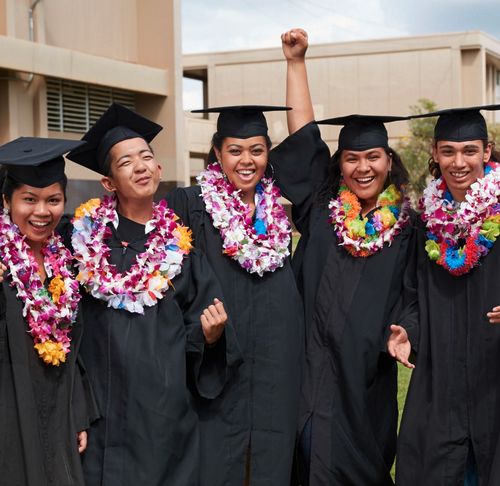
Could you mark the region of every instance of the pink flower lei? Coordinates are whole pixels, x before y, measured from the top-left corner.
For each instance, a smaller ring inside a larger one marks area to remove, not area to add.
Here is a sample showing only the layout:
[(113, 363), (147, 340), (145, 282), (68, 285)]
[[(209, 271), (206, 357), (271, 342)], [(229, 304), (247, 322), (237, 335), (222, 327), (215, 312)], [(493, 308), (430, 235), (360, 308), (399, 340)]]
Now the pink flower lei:
[[(468, 273), (475, 266), (479, 264), (479, 260), (489, 252), (500, 233), (500, 164), (489, 162), (485, 165), (485, 176), (472, 184), (466, 194), (466, 201), (459, 204), (454, 201), (447, 187), (445, 180), (441, 177), (429, 183), (420, 201), (421, 217), (426, 224), (428, 230), (427, 235), (426, 250), (431, 261), (435, 261), (453, 275), (458, 276)], [(459, 247), (459, 239), (465, 240), (465, 246)]]
[(144, 306), (153, 306), (162, 298), (171, 284), (171, 280), (181, 272), (183, 261), (192, 247), (189, 228), (182, 226), (176, 222), (177, 218), (173, 211), (167, 208), (167, 203), (163, 200), (158, 204), (153, 204), (153, 218), (151, 222), (154, 228), (146, 244), (147, 250), (139, 255), (128, 272), (118, 273), (114, 265), (109, 263), (110, 250), (105, 242), (112, 234), (107, 224), (118, 219), (116, 210), (117, 202), (116, 195), (112, 198), (105, 196), (102, 202), (98, 199), (90, 201), (79, 208), (75, 215), (72, 242), (76, 264), (80, 272), (77, 278), (93, 297), (107, 302), (108, 307), (126, 310), (130, 312), (144, 314)]
[(29, 333), (33, 338), (40, 357), (48, 364), (59, 366), (60, 361), (64, 363), (66, 354), (70, 352), (70, 330), (77, 317), (78, 303), (81, 297), (78, 292), (79, 286), (72, 272), (72, 260), (70, 252), (66, 249), (60, 236), (54, 232), (45, 240), (42, 252), (44, 259), (44, 265), (47, 276), (51, 281), (48, 289), (44, 287), (39, 273), (39, 266), (25, 241), (25, 236), (21, 235), (17, 226), (11, 221), (8, 211), (4, 208), (0, 215), (0, 232), (2, 237), (1, 252), (2, 262), (7, 265), (12, 282), (11, 287), (17, 287), (17, 296), (24, 304), (23, 315), (27, 320), (30, 329)]
[(201, 190), (206, 209), (212, 218), (214, 227), (219, 228), (223, 241), (223, 252), (235, 260), (250, 273), (256, 273), (261, 277), (267, 272), (272, 272), (283, 265), (286, 258), (289, 254), (290, 232), (290, 225), (283, 207), (279, 202), (280, 194), (279, 190), (270, 179), (262, 178), (260, 182), (262, 189), (256, 207), (256, 212), (258, 216), (262, 215), (262, 222), (264, 226), (264, 231), (257, 231), (252, 222), (250, 207), (242, 202), (238, 190), (231, 183), (224, 180), (222, 169), (219, 164), (213, 163), (197, 177)]

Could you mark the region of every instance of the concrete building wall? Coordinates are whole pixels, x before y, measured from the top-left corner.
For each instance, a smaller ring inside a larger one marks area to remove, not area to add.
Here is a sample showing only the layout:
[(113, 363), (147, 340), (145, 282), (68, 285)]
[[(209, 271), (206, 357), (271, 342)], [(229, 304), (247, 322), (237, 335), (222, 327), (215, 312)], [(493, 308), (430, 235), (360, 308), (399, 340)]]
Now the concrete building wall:
[[(93, 85), (110, 87), (135, 92), (135, 111), (163, 125), (164, 129), (152, 143), (158, 161), (163, 167), (163, 193), (171, 186), (189, 184), (189, 167), (184, 162), (184, 119), (182, 105), (181, 0), (42, 0), (34, 7), (34, 42), (30, 42), (28, 9), (34, 0), (0, 0), (0, 144), (21, 136), (35, 136), (80, 139), (83, 134), (48, 130), (46, 76)], [(102, 193), (99, 182), (100, 176), (69, 161), (67, 171), (74, 186), (80, 186), (79, 193), (95, 197)], [(29, 79), (30, 73), (34, 74), (31, 84), (19, 80)]]
[[(316, 120), (355, 113), (389, 115), (406, 115), (410, 113), (410, 105), (417, 105), (419, 99), (426, 98), (435, 102), (439, 108), (480, 105), (500, 101), (500, 87), (496, 85), (497, 71), (500, 71), (500, 41), (480, 31), (392, 39), (313, 45), (308, 48), (307, 59), (308, 75)], [(284, 104), (286, 65), (281, 49), (261, 49), (257, 50), (184, 56), (184, 72), (205, 73), (207, 86), (206, 106), (218, 106), (242, 104)], [(271, 138), (277, 143), (286, 136), (286, 119), (283, 113), (267, 114)], [(187, 121), (186, 150), (207, 153), (209, 138), (204, 145), (197, 137), (200, 132), (191, 129)], [(392, 144), (405, 134), (408, 126), (404, 121), (387, 125)], [(336, 146), (339, 128), (324, 126), (321, 130), (324, 138), (333, 150)], [(499, 115), (487, 112), (488, 121), (495, 121)]]

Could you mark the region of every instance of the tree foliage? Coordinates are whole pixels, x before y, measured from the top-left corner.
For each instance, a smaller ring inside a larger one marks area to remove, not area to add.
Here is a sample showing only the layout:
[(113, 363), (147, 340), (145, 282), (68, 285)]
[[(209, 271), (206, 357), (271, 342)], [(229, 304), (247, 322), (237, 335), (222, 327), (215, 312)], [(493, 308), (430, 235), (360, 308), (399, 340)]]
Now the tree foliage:
[[(432, 144), (434, 140), (434, 127), (438, 117), (430, 117), (428, 118), (417, 118), (409, 121), (407, 135), (401, 137), (396, 146), (396, 150), (401, 157), (403, 162), (409, 171), (411, 183), (408, 188), (408, 194), (411, 199), (414, 206), (422, 194), (423, 190), (426, 186), (430, 175), (428, 169), (428, 163), (429, 159), (432, 154)], [(435, 103), (427, 99), (422, 99), (417, 102), (420, 104), (410, 106), (411, 114), (416, 115), (436, 111), (437, 108)]]

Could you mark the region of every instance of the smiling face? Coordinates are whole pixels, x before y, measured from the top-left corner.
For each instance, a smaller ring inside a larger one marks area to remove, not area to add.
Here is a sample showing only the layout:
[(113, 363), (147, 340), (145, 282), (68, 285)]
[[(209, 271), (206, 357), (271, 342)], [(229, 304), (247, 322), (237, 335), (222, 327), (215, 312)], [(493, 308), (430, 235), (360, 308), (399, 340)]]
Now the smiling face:
[(23, 185), (18, 189), (14, 191), (10, 201), (7, 201), (4, 195), (4, 207), (8, 209), (11, 219), (19, 228), (20, 233), (26, 236), (25, 240), (28, 245), (34, 251), (41, 247), (42, 242), (51, 234), (59, 222), (64, 210), (64, 194), (60, 183), (56, 183), (44, 188), (37, 188), (27, 185)]
[(241, 190), (242, 201), (248, 204), (253, 198), (255, 191), (255, 187), (262, 177), (266, 168), (268, 152), (265, 137), (260, 136), (244, 139), (225, 137), (220, 151), (215, 149), (217, 157), (228, 179), (237, 189)]
[(438, 141), (433, 149), (433, 155), (434, 161), (438, 163), (442, 175), (455, 201), (460, 202), (465, 201), (465, 194), (472, 184), (484, 176), (484, 165), (489, 160), (492, 148), (490, 143), (485, 150), (484, 145), (482, 140), (476, 140), (462, 142)]
[(151, 150), (145, 140), (141, 138), (133, 138), (115, 144), (110, 151), (111, 161), (110, 170), (111, 172), (109, 176), (102, 178), (101, 182), (107, 191), (116, 192), (121, 205), (131, 200), (148, 202), (152, 201), (158, 187), (161, 176), (161, 166), (158, 165)]
[(340, 159), (340, 167), (345, 182), (351, 191), (357, 196), (360, 201), (363, 213), (364, 214), (375, 208), (378, 197), (383, 190), (385, 182), (392, 165), (392, 155), (389, 157), (383, 148), (374, 148), (366, 151), (357, 151), (343, 150)]

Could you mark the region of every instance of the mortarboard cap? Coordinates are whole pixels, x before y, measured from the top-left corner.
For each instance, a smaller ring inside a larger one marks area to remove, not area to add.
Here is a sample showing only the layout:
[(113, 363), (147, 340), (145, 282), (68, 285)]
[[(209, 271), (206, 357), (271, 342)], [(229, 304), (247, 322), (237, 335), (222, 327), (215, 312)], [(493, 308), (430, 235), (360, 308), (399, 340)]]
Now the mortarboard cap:
[(338, 149), (343, 150), (363, 151), (378, 147), (388, 148), (388, 134), (384, 124), (395, 121), (405, 120), (409, 117), (391, 116), (378, 116), (353, 114), (346, 116), (322, 120), (315, 123), (319, 124), (338, 125), (344, 125), (339, 134)]
[(118, 103), (114, 102), (81, 139), (89, 143), (85, 146), (72, 151), (67, 158), (98, 173), (105, 175), (107, 169), (105, 166), (105, 160), (112, 147), (118, 143), (125, 140), (135, 138), (143, 138), (147, 143), (151, 142), (163, 127)]
[(435, 126), (434, 133), (434, 137), (436, 141), (441, 141), (445, 140), (455, 142), (460, 142), (474, 140), (488, 140), (488, 134), (486, 122), (483, 116), (481, 115), (480, 110), (500, 110), (500, 104), (495, 105), (489, 105), (474, 107), (446, 109), (428, 113), (410, 116), (410, 118), (422, 118), (440, 116)]
[(258, 105), (242, 105), (238, 106), (217, 107), (198, 110), (193, 110), (192, 113), (219, 113), (217, 124), (217, 133), (223, 137), (229, 137), (242, 139), (246, 139), (258, 136), (266, 136), (268, 133), (268, 126), (263, 112), (276, 111), (286, 111), (292, 108), (285, 107)]
[(17, 139), (0, 146), (0, 164), (7, 166), (7, 174), (13, 179), (24, 184), (34, 187), (41, 188), (49, 186), (61, 180), (65, 175), (64, 171), (65, 167), (64, 154), (78, 147), (86, 145), (86, 142), (60, 139), (56, 139), (29, 137), (21, 137)]

